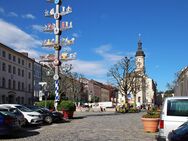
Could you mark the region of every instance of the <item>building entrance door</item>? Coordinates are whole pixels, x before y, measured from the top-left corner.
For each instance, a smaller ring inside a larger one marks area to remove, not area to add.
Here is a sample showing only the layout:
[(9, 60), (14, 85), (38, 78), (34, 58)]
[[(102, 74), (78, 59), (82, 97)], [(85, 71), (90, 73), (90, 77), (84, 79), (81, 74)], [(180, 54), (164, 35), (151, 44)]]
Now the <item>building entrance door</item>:
[(8, 98), (8, 103), (10, 104), (14, 104), (15, 98), (15, 96), (13, 95), (9, 95)]

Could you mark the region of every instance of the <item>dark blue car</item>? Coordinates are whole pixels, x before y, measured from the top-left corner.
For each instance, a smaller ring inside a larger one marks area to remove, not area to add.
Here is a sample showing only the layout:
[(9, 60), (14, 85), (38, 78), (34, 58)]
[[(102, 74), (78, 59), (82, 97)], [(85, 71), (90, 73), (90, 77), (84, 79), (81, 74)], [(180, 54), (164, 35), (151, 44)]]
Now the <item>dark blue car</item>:
[(188, 122), (186, 122), (180, 126), (175, 130), (173, 130), (169, 133), (168, 138), (169, 141), (188, 141)]
[(37, 106), (33, 106), (29, 105), (31, 106), (27, 106), (25, 107), (29, 108), (34, 111), (38, 112), (43, 115), (43, 119), (45, 123), (51, 124), (53, 122), (59, 122), (63, 120), (63, 114), (59, 112), (54, 111), (50, 111), (50, 110), (44, 107)]
[(7, 112), (0, 112), (0, 135), (12, 134), (14, 131), (20, 129), (20, 126), (18, 120), (15, 115), (12, 114)]

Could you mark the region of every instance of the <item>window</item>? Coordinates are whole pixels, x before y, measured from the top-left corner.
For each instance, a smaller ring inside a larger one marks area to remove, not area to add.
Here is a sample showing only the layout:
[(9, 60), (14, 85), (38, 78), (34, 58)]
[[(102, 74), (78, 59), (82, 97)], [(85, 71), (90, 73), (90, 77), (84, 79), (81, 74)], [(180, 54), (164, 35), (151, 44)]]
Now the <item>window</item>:
[(24, 92), (24, 83), (22, 81), (22, 89)]
[(4, 57), (6, 57), (6, 52), (4, 50), (2, 53), (3, 58)]
[(8, 88), (11, 89), (11, 80), (9, 78), (8, 83)]
[(12, 56), (10, 53), (8, 57), (9, 57), (9, 60), (11, 60)]
[(18, 76), (20, 76), (20, 69), (18, 67)]
[(24, 70), (22, 70), (22, 77), (24, 77)]
[(31, 90), (31, 85), (29, 83), (28, 88), (29, 93)]
[(28, 78), (31, 79), (31, 73), (29, 71)]
[(17, 67), (13, 66), (13, 74), (16, 74), (16, 68)]
[(21, 100), (21, 104), (24, 104), (24, 97), (22, 97)]
[(14, 55), (13, 57), (13, 61), (15, 62), (16, 61), (16, 57)]
[(11, 73), (12, 72), (12, 68), (11, 65), (8, 65), (8, 72)]
[(20, 104), (20, 96), (18, 96), (17, 99), (17, 103)]
[(5, 78), (2, 78), (2, 87), (5, 88), (6, 86), (6, 82)]
[(140, 102), (141, 97), (138, 97), (138, 102)]
[(17, 81), (13, 80), (13, 89), (16, 89), (16, 82)]
[(18, 82), (18, 90), (20, 90), (20, 82)]
[(18, 62), (20, 65), (21, 61), (20, 58), (18, 58)]
[(29, 63), (29, 68), (31, 68), (31, 63)]
[(24, 60), (22, 60), (22, 65), (24, 65)]
[(2, 70), (5, 71), (6, 71), (6, 65), (3, 61), (2, 66)]
[(2, 95), (2, 104), (5, 104), (6, 103), (6, 99), (5, 95)]
[(188, 116), (188, 111), (187, 113), (188, 109), (188, 100), (186, 99), (176, 99), (174, 100), (168, 100), (167, 105), (167, 115), (170, 116)]

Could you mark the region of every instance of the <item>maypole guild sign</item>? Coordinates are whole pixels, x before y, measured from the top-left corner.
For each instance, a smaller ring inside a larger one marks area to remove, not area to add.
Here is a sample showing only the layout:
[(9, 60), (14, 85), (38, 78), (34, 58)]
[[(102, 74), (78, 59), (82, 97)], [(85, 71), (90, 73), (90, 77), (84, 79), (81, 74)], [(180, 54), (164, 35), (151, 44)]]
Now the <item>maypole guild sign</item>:
[(55, 4), (59, 4), (60, 0), (55, 0), (54, 2)]

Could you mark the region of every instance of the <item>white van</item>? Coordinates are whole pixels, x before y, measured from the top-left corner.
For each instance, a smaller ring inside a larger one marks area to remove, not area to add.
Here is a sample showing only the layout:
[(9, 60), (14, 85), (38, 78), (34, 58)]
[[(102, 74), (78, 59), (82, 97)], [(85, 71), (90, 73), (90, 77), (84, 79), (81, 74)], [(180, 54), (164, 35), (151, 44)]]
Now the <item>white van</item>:
[(159, 125), (159, 131), (157, 136), (156, 137), (158, 141), (168, 141), (168, 136), (169, 132), (177, 128), (185, 122), (188, 121), (188, 97), (183, 97), (184, 96), (180, 97), (170, 97), (166, 98), (163, 104), (163, 106), (161, 112), (160, 120)]

